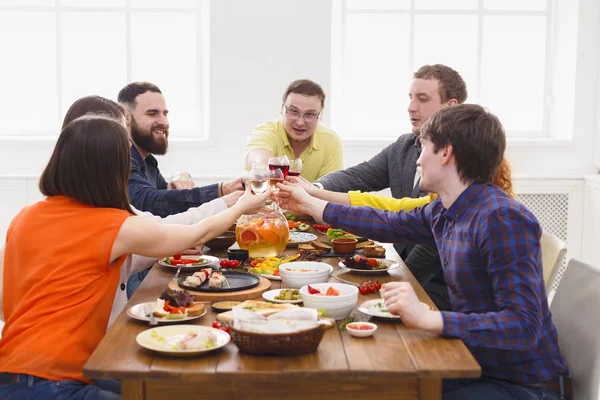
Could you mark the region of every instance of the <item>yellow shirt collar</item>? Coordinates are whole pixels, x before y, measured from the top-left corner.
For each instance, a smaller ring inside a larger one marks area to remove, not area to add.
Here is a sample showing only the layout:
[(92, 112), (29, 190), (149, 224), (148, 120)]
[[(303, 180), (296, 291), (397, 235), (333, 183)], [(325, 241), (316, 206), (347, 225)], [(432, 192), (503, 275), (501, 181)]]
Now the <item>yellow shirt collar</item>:
[[(284, 124), (283, 124), (282, 120), (278, 120), (278, 129), (279, 135), (283, 141), (284, 147), (288, 149), (293, 155), (293, 150), (290, 145), (289, 138), (285, 130)], [(311, 138), (311, 142), (308, 148), (310, 148), (313, 150), (318, 150), (320, 147), (320, 145), (317, 134), (321, 125), (319, 123), (315, 132)]]

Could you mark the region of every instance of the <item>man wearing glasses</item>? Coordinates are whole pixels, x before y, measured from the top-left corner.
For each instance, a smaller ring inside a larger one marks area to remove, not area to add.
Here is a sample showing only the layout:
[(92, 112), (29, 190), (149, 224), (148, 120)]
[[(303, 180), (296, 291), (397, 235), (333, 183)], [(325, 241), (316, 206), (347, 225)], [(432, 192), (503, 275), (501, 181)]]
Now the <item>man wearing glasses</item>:
[(246, 168), (250, 169), (254, 162), (267, 162), (270, 157), (286, 156), (291, 160), (298, 158), (302, 159), (302, 169), (301, 176), (312, 182), (325, 174), (343, 169), (343, 155), (341, 139), (334, 131), (320, 123), (325, 101), (325, 94), (320, 85), (309, 80), (296, 80), (289, 85), (284, 93), (280, 119), (267, 122), (254, 129), (247, 139), (245, 162)]

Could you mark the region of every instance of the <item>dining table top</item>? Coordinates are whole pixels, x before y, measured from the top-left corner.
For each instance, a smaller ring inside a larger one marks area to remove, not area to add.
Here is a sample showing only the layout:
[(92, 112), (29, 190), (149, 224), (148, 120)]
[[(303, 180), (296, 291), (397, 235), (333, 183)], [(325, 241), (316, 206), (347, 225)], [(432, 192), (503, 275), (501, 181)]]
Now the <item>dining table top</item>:
[[(230, 398), (251, 398), (250, 392), (263, 399), (270, 398), (262, 388), (264, 384), (272, 388), (283, 383), (301, 398), (308, 391), (320, 390), (324, 398), (337, 398), (330, 385), (336, 381), (341, 391), (348, 391), (344, 398), (354, 398), (349, 394), (388, 392), (398, 394), (398, 387), (405, 387), (418, 397), (408, 396), (404, 398), (439, 398), (441, 380), (451, 378), (475, 378), (480, 376), (481, 368), (461, 340), (406, 327), (401, 321), (371, 317), (357, 310), (360, 304), (368, 300), (380, 298), (378, 292), (359, 296), (357, 304), (351, 315), (355, 320), (375, 322), (379, 327), (371, 338), (356, 338), (340, 328), (342, 321), (337, 321), (333, 328), (327, 329), (316, 352), (298, 356), (260, 356), (241, 353), (232, 341), (220, 349), (188, 358), (165, 356), (140, 347), (136, 342), (136, 335), (152, 327), (146, 322), (132, 319), (123, 310), (85, 365), (84, 376), (94, 379), (119, 379), (123, 381), (124, 398), (153, 398), (150, 393), (159, 393), (158, 389), (166, 387), (181, 389), (181, 393), (193, 393), (193, 386), (201, 382), (204, 391), (207, 383), (232, 389)], [(411, 283), (419, 299), (435, 309), (435, 306), (390, 244), (386, 244), (386, 258), (398, 262), (400, 267), (381, 274), (356, 274), (339, 267), (338, 257), (323, 257), (322, 261), (333, 266), (333, 275), (347, 281), (358, 283), (374, 279), (380, 282), (403, 281)], [(136, 304), (154, 300), (165, 290), (175, 274), (175, 269), (155, 264), (128, 303), (126, 309)], [(211, 326), (217, 314), (207, 306), (207, 313), (201, 318), (186, 323)], [(226, 252), (207, 250), (205, 253), (226, 259)], [(283, 254), (290, 255), (298, 251), (297, 247), (288, 247)], [(281, 282), (273, 279), (271, 289), (281, 288)], [(359, 389), (347, 385), (361, 381), (364, 386)], [(433, 387), (432, 396), (427, 396), (428, 387)], [(397, 387), (393, 390), (388, 386), (395, 383)], [(239, 397), (240, 390), (248, 395)], [(332, 276), (329, 282), (337, 282)]]

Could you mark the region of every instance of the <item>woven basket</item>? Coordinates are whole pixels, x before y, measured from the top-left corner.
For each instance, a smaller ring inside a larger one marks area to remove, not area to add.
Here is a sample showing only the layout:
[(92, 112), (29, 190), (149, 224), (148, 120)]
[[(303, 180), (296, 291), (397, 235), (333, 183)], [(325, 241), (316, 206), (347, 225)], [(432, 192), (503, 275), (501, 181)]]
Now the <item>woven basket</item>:
[(325, 328), (323, 325), (319, 325), (314, 328), (293, 333), (273, 334), (262, 334), (238, 330), (232, 327), (230, 329), (232, 339), (242, 353), (261, 355), (296, 355), (307, 354), (316, 351), (324, 334)]

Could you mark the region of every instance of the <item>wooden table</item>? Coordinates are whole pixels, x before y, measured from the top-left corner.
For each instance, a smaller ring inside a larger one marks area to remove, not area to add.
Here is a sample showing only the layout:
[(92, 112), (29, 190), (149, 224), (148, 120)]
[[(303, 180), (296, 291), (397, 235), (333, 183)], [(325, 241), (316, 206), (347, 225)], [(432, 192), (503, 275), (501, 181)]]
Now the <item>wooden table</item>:
[[(138, 346), (135, 340), (137, 334), (149, 328), (148, 324), (130, 319), (123, 311), (83, 368), (85, 376), (95, 379), (121, 379), (124, 399), (247, 399), (345, 399), (440, 399), (442, 378), (475, 378), (480, 376), (480, 367), (461, 340), (442, 338), (436, 335), (406, 328), (402, 323), (379, 319), (375, 321), (379, 328), (372, 338), (355, 338), (335, 327), (327, 330), (317, 351), (311, 354), (291, 357), (241, 355), (233, 341), (220, 350), (191, 358), (173, 358), (153, 353)], [(383, 282), (398, 280), (411, 282), (422, 302), (434, 305), (405, 266), (383, 275), (366, 276), (343, 272), (338, 266), (338, 258), (322, 258), (334, 267), (334, 274), (353, 282), (361, 282), (371, 279)], [(153, 300), (164, 290), (174, 274), (174, 270), (155, 265), (127, 306)], [(208, 313), (194, 323), (210, 326), (217, 315), (209, 309)], [(387, 259), (401, 260), (392, 247), (387, 246)], [(358, 305), (367, 300), (377, 298), (377, 294), (359, 295)], [(360, 320), (369, 320), (368, 316), (354, 310), (352, 315)], [(281, 288), (280, 281), (273, 281), (272, 288)], [(295, 248), (288, 248), (285, 254), (295, 254)], [(215, 252), (214, 255), (223, 257), (224, 253)]]

